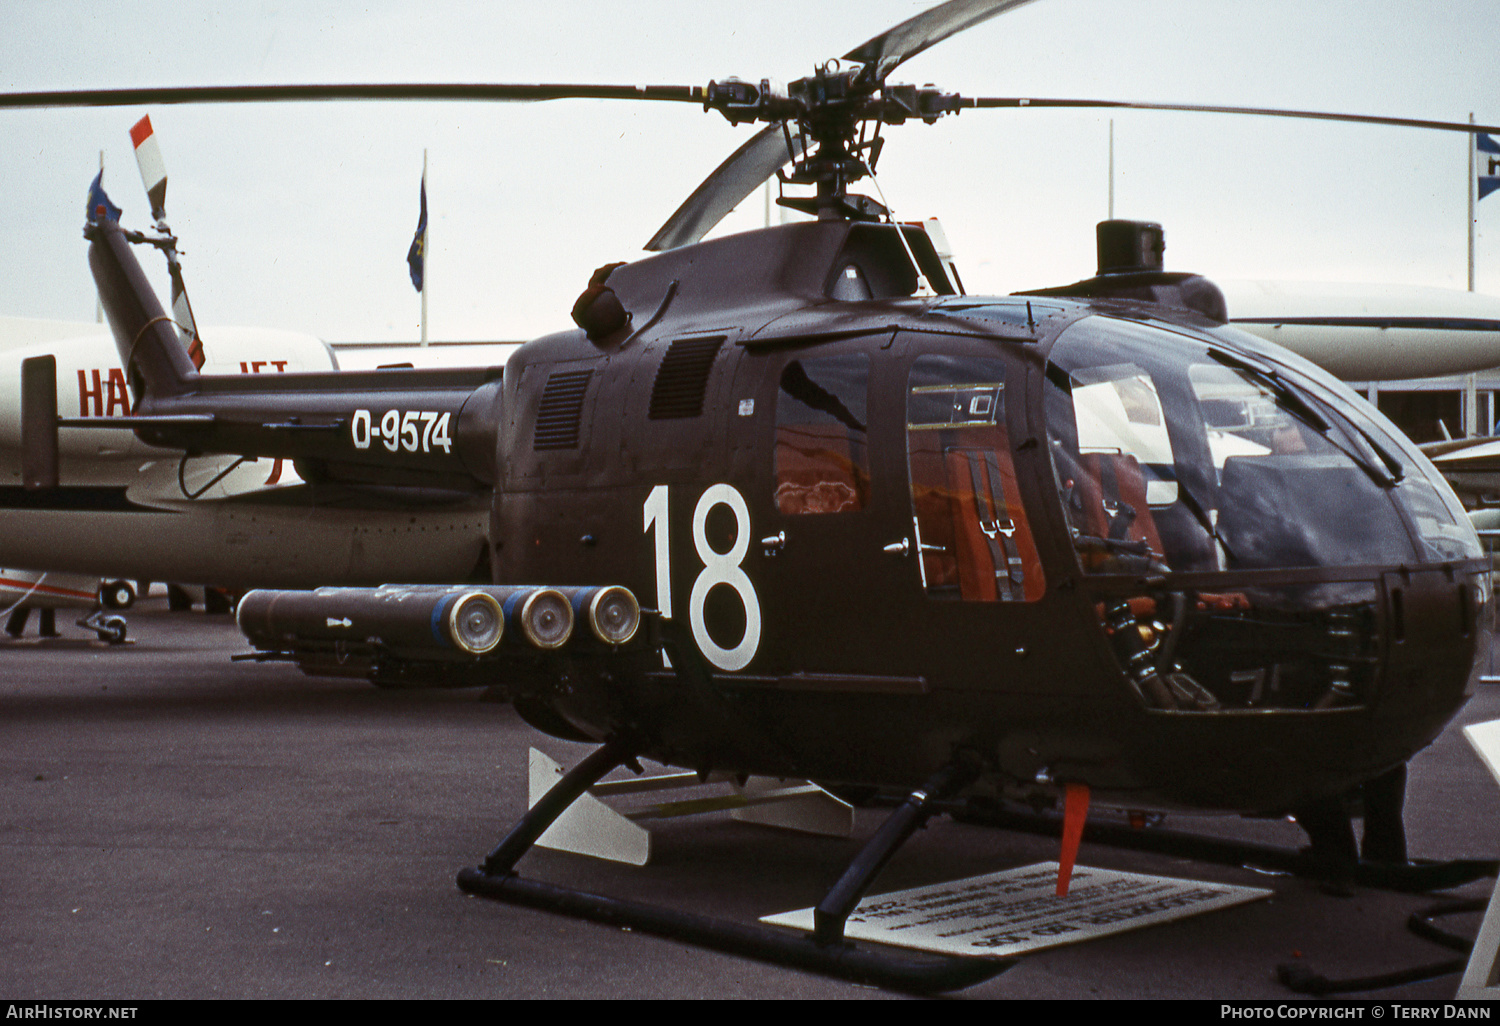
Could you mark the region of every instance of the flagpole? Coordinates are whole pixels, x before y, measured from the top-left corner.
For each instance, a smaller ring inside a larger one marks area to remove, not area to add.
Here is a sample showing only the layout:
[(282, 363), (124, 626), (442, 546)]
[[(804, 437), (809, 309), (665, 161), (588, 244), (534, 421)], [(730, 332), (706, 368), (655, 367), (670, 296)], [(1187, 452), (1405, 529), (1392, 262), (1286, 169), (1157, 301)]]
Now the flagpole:
[[(1468, 227), (1467, 266), (1467, 287), (1470, 292), (1475, 291), (1475, 194), (1477, 185), (1475, 159), (1476, 141), (1475, 135), (1471, 132), (1468, 136), (1468, 174), (1466, 186), (1467, 192)], [(1475, 123), (1475, 115), (1470, 111), (1469, 121), (1471, 125)]]
[[(104, 318), (102, 307), (102, 297), (100, 297), (96, 287), (96, 323), (103, 324)], [(99, 152), (99, 169), (102, 182), (102, 172), (104, 169), (104, 152), (101, 148)]]
[[(430, 262), (428, 258), (430, 251), (429, 242), (430, 228), (428, 223), (424, 223), (421, 246), (422, 256), (421, 324), (421, 346), (425, 347), (428, 343), (428, 284), (430, 272)], [(424, 147), (424, 158), (422, 180), (424, 195), (427, 173), (427, 165), (428, 151)]]
[[(1467, 237), (1467, 288), (1471, 293), (1475, 291), (1476, 280), (1475, 267), (1475, 195), (1477, 190), (1476, 169), (1476, 139), (1473, 133), (1467, 135), (1468, 161), (1466, 189), (1468, 214)], [(1480, 434), (1478, 418), (1477, 374), (1469, 373), (1465, 381), (1465, 418), (1467, 429), (1467, 437), (1474, 437)], [(1475, 122), (1474, 113), (1470, 111), (1469, 122), (1472, 126)]]
[(1114, 155), (1114, 120), (1110, 119), (1109, 123), (1108, 170), (1108, 218), (1113, 221), (1115, 214), (1115, 186)]

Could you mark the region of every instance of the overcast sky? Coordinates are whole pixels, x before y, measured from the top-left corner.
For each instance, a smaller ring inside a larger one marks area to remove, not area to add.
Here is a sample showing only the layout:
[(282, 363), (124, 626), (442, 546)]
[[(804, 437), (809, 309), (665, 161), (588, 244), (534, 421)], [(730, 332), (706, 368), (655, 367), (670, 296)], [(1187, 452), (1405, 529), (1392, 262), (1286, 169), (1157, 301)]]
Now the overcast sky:
[[(0, 112), (0, 217), (10, 252), (0, 283), (0, 314), (92, 320), (95, 302), (80, 231), (87, 187), (104, 153), (106, 188), (132, 228), (150, 225), (127, 130), (149, 111), (170, 175), (167, 204), (200, 325), (243, 324), (311, 331), (331, 341), (415, 339), (421, 306), (406, 274), (425, 148), (429, 160), (431, 338), (512, 340), (572, 326), (567, 313), (596, 265), (641, 256), (641, 247), (692, 188), (753, 131), (687, 104), (556, 101), (536, 104), (338, 104), (191, 106)], [(1116, 215), (1163, 222), (1169, 267), (1218, 277), (1388, 282), (1465, 288), (1467, 137), (1445, 133), (1194, 114), (983, 111), (892, 129), (878, 170), (885, 197), (902, 218), (940, 217), (970, 292), (1000, 293), (1067, 282), (1093, 273), (1093, 224), (1107, 215), (1109, 122), (1114, 118)], [(737, 5), (688, 0), (289, 1), (224, 5), (88, 0), (1, 0), (0, 89), (341, 81), (455, 81), (703, 84), (730, 76), (792, 80), (929, 5), (915, 0), (763, 0)], [(1376, 0), (1041, 0), (944, 42), (902, 66), (892, 78), (972, 95), (1081, 97), (1298, 108), (1500, 124), (1499, 29), (1490, 3)], [(1479, 206), (1478, 289), (1500, 295), (1500, 193)], [(758, 193), (723, 229), (758, 227), (766, 215)]]

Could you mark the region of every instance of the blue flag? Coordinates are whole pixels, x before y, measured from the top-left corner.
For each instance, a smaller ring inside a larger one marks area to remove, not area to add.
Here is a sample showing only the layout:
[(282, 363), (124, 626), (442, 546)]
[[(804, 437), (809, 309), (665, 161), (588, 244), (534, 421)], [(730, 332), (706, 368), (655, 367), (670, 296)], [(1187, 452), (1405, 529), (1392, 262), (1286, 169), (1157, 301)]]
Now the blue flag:
[(420, 198), (420, 216), (415, 235), (407, 256), (412, 284), (419, 293), (423, 290), (425, 254), (425, 238), (427, 218), (427, 205), (425, 193), (425, 175), (421, 183)]
[(89, 190), (86, 209), (86, 220), (94, 224), (103, 220), (118, 222), (122, 215), (122, 210), (111, 202), (102, 188), (102, 168), (91, 185)]
[(1478, 198), (1482, 199), (1500, 188), (1500, 144), (1486, 134), (1476, 132), (1475, 136)]

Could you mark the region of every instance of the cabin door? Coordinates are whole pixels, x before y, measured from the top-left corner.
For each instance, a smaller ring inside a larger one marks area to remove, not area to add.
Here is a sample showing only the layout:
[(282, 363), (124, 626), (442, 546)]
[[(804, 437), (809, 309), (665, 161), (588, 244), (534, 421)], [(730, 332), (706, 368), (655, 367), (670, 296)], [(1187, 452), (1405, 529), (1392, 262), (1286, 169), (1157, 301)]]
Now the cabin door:
[(826, 686), (886, 673), (900, 644), (892, 609), (895, 589), (901, 588), (900, 561), (881, 551), (902, 523), (901, 497), (905, 487), (888, 456), (900, 443), (898, 399), (886, 335), (773, 353), (759, 366), (753, 426), (745, 420), (746, 455), (755, 465), (749, 505), (754, 525), (753, 550), (746, 564), (760, 596), (763, 656), (751, 670), (777, 675), (830, 675)]

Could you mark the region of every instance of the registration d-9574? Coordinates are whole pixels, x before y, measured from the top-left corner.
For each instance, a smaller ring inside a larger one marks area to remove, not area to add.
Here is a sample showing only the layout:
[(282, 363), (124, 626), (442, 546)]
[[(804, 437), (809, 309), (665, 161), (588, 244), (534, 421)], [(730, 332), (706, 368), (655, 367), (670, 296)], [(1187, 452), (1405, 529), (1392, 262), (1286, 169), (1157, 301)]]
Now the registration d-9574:
[(429, 452), (440, 449), (446, 454), (451, 454), (450, 412), (388, 409), (376, 420), (369, 409), (355, 410), (351, 420), (351, 439), (356, 449), (368, 449), (376, 439), (390, 451)]

